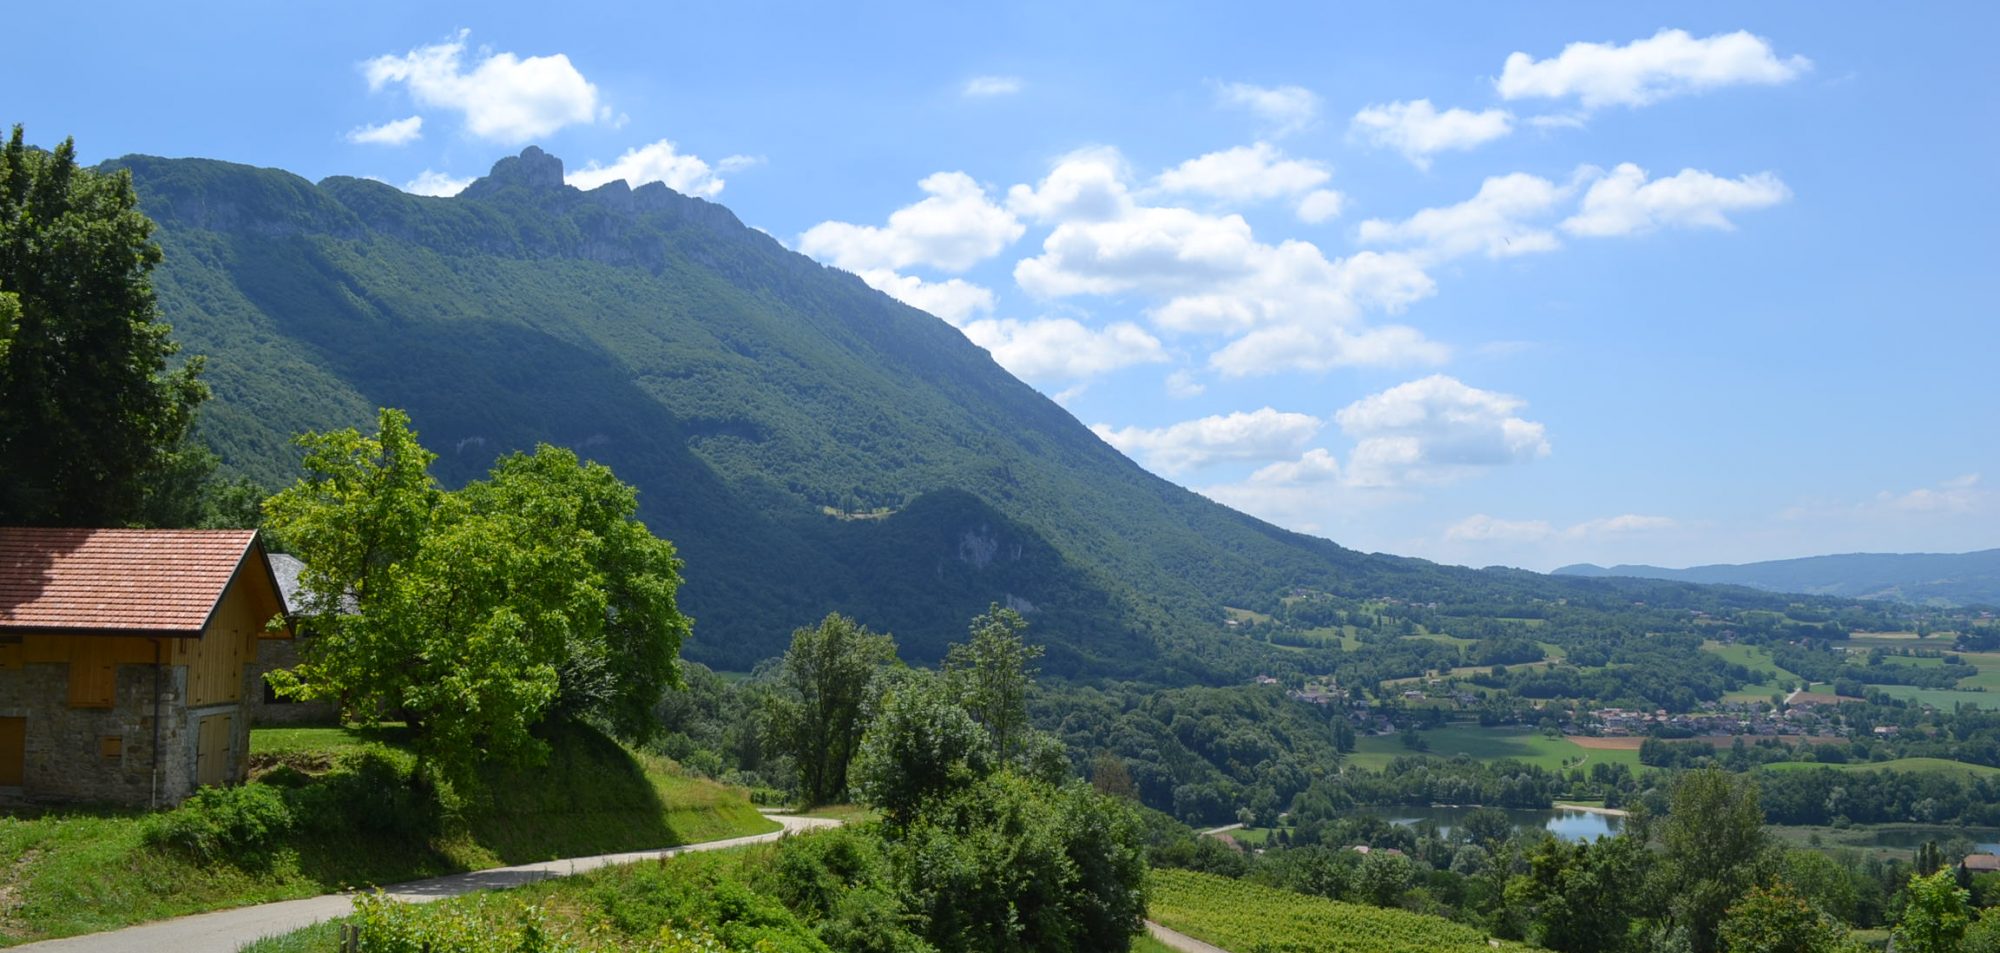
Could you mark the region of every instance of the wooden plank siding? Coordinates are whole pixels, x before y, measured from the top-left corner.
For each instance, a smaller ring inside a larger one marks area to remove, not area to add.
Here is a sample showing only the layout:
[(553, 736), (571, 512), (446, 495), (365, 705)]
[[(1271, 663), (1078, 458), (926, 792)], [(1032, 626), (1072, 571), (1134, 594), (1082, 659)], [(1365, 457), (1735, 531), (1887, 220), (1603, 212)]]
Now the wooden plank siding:
[(232, 749), (232, 715), (219, 714), (201, 718), (198, 723), (196, 758), (196, 784), (205, 786), (226, 783), (234, 779)]

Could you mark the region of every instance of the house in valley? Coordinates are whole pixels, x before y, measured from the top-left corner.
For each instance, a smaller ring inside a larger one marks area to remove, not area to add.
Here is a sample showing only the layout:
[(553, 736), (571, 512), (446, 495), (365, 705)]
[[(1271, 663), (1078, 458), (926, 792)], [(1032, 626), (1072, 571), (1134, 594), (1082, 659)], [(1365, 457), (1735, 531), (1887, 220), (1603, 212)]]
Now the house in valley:
[(251, 708), (265, 690), (256, 665), (261, 640), (290, 638), (282, 595), (255, 531), (0, 528), (0, 802), (72, 802), (158, 807), (179, 803), (201, 785), (237, 783), (246, 779)]

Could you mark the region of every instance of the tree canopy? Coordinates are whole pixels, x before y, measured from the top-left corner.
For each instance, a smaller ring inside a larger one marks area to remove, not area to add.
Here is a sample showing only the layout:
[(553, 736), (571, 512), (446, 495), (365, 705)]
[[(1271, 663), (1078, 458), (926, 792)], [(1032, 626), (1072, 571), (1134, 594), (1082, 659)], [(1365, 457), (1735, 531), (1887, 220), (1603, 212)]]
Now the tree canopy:
[(169, 370), (169, 362), (178, 350), (156, 304), (150, 275), (162, 257), (150, 220), (140, 212), (129, 173), (103, 174), (77, 166), (73, 141), (65, 140), (52, 151), (29, 148), (18, 124), (0, 154), (0, 460), (0, 523), (108, 526), (191, 522), (200, 487), (215, 458), (190, 439), (197, 407), (207, 398), (199, 356)]
[(382, 410), (374, 437), (347, 430), (301, 436), (307, 476), (267, 502), (269, 523), (305, 562), (302, 663), (274, 679), (287, 695), (338, 700), (348, 714), (363, 720), (402, 719), (417, 733), (421, 750), (451, 769), (465, 767), (478, 752), (532, 759), (544, 749), (529, 731), (550, 713), (597, 720), (628, 737), (643, 737), (657, 726), (651, 707), (676, 679), (676, 654), (691, 625), (674, 604), (680, 565), (673, 548), (633, 518), (637, 497), (606, 468), (549, 445), (500, 459), (487, 479), (453, 492), (441, 489), (427, 471), (432, 460), (400, 411)]

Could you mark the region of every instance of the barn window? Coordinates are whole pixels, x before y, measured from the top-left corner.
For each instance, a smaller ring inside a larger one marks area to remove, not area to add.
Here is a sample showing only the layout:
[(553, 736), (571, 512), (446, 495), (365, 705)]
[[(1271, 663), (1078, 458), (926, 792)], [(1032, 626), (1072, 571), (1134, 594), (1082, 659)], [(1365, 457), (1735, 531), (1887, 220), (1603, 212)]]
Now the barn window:
[(99, 752), (101, 757), (108, 760), (116, 760), (122, 756), (122, 736), (104, 736), (100, 738)]

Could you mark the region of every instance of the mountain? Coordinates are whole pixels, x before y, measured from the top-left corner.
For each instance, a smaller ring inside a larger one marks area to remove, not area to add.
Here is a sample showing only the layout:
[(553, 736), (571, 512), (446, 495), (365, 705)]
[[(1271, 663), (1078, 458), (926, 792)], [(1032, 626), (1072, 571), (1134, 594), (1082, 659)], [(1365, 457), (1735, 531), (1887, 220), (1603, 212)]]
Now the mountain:
[(1502, 590), (1517, 599), (1613, 592), (1617, 587), (1358, 553), (1242, 515), (1145, 472), (943, 322), (785, 248), (718, 205), (650, 184), (635, 190), (618, 181), (585, 193), (565, 184), (561, 161), (531, 146), (452, 198), (415, 197), (375, 181), (333, 176), (316, 184), (289, 173), (210, 160), (127, 157), (106, 165), (130, 170), (166, 258), (154, 276), (162, 308), (188, 353), (206, 354), (214, 399), (203, 409), (202, 434), (231, 470), (277, 488), (297, 478), (297, 432), (371, 424), (378, 405), (407, 409), (448, 485), (482, 475), (497, 455), (544, 442), (572, 447), (640, 488), (641, 516), (686, 558), (682, 604), (698, 622), (688, 655), (721, 668), (746, 668), (783, 650), (791, 629), (838, 610), (897, 635), (907, 658), (935, 659), (990, 602), (1020, 607), (1049, 646), (1048, 671), (1129, 674), (1161, 663), (1162, 646), (1202, 646), (1225, 634), (1223, 606), (1273, 607), (1280, 594), (1301, 587), (1357, 598), (1389, 594), (1420, 602)]
[(1733, 565), (1723, 564), (1672, 569), (1643, 565), (1620, 565), (1606, 568), (1584, 563), (1554, 569), (1556, 575), (1591, 577), (1637, 577), (1698, 583), (1741, 585), (1770, 591), (1867, 599), (1888, 599), (1943, 606), (1980, 604), (2000, 606), (2000, 548), (1959, 554), (1840, 554)]

